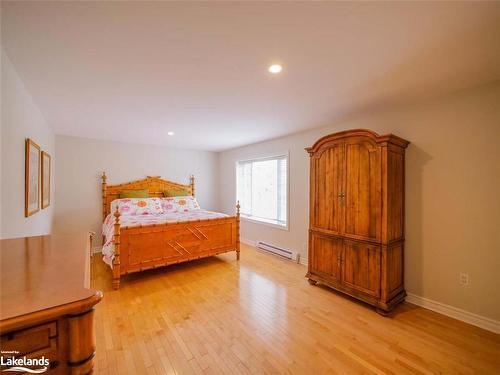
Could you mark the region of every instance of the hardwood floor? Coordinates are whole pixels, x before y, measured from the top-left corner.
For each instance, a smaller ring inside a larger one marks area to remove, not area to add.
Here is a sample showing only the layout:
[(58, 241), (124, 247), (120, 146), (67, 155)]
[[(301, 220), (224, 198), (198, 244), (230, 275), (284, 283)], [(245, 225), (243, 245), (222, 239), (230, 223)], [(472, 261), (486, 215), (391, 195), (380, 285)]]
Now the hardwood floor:
[(353, 373), (384, 374), (500, 374), (500, 336), (407, 303), (400, 305), (391, 319), (380, 316), (371, 307), (347, 298), (320, 286), (310, 286), (304, 277), (307, 268), (258, 251), (242, 244), (241, 261), (236, 262), (234, 253), (141, 273), (125, 277), (120, 290), (112, 290), (111, 273), (98, 254), (93, 259), (93, 286), (104, 291), (104, 298), (96, 308), (97, 353), (95, 370), (97, 374), (347, 374)]

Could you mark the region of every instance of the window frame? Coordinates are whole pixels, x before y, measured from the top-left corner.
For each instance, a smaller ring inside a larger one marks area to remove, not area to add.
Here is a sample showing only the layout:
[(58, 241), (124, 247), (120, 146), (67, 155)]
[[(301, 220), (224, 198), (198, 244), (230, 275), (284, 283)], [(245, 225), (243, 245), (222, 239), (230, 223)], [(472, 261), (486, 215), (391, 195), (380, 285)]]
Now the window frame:
[(244, 215), (245, 214), (240, 213), (240, 220), (271, 227), (287, 231), (289, 231), (290, 221), (290, 157), (288, 150), (284, 152), (270, 154), (263, 156), (252, 157), (241, 159), (235, 160), (235, 196), (238, 201), (238, 167), (239, 163), (252, 162), (256, 162), (260, 161), (271, 160), (285, 157), (287, 165), (286, 172), (286, 201), (285, 199), (286, 207), (286, 224), (282, 225), (270, 222), (256, 217)]

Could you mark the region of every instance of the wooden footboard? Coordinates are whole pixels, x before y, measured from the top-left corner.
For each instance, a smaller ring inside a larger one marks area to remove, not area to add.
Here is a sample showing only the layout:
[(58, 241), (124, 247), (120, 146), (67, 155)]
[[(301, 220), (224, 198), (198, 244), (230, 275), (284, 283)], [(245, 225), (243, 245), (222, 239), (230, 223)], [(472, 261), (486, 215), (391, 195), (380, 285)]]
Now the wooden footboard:
[(236, 216), (223, 218), (133, 227), (119, 228), (120, 212), (115, 212), (114, 238), (113, 283), (114, 290), (120, 287), (120, 276), (126, 274), (211, 256), (236, 250), (238, 261), (240, 257), (239, 227), (240, 221), (239, 207), (238, 203)]

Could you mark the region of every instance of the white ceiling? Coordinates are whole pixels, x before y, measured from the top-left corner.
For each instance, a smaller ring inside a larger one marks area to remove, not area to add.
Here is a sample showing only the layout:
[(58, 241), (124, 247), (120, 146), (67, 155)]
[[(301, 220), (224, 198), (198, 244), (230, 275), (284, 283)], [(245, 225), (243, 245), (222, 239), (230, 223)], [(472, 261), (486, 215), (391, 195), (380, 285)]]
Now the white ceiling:
[[(250, 2), (184, 3), (162, 2), (8, 2), (2, 1), (2, 45), (55, 133), (93, 138), (164, 145), (207, 150), (223, 150), (327, 124), (340, 117), (376, 106), (384, 106), (417, 100), (500, 79), (500, 2), (441, 3), (277, 2), (260, 3)], [(280, 76), (272, 76), (266, 70), (271, 62), (282, 62), (284, 69)], [(167, 131), (175, 131), (175, 137), (167, 137)]]

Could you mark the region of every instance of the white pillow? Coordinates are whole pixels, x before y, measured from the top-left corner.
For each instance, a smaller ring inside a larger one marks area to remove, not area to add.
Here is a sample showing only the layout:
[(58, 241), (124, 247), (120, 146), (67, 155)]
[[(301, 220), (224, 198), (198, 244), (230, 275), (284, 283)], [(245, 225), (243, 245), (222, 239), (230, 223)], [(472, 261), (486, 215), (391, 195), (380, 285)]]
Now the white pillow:
[(163, 213), (187, 212), (201, 209), (195, 197), (191, 196), (179, 196), (177, 197), (160, 198), (162, 202), (161, 204)]
[(111, 213), (115, 213), (117, 206), (121, 215), (135, 215), (162, 214), (163, 212), (161, 198), (123, 198), (111, 201)]

